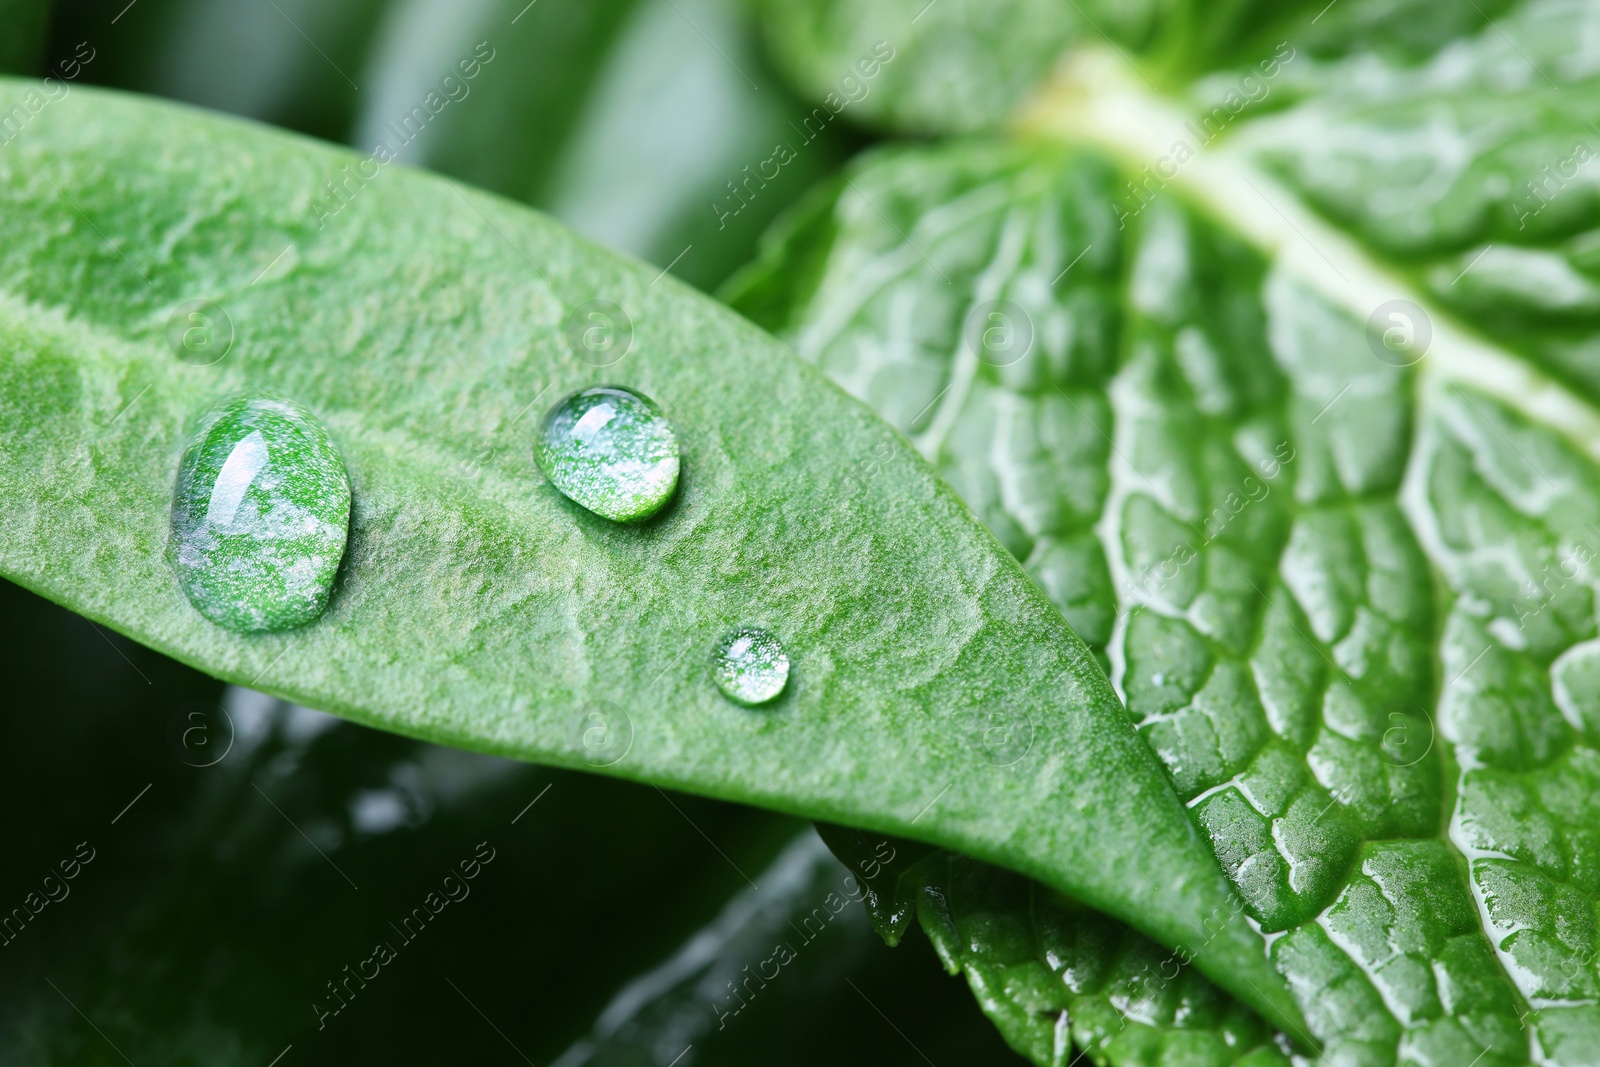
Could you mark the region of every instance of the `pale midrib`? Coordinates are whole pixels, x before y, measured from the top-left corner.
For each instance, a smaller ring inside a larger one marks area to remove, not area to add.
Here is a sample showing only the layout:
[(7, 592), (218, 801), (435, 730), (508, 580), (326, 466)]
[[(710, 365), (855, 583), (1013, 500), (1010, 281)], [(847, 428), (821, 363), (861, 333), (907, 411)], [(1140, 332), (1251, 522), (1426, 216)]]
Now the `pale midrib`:
[(1019, 112), (1014, 125), (1018, 130), (1092, 145), (1137, 168), (1169, 157), (1180, 140), (1196, 152), (1170, 179), (1163, 176), (1157, 197), (1178, 193), (1258, 248), (1269, 260), (1363, 323), (1380, 304), (1397, 299), (1410, 300), (1426, 311), (1433, 325), (1432, 344), (1416, 368), (1425, 387), (1454, 383), (1476, 388), (1563, 435), (1581, 452), (1600, 462), (1600, 411), (1512, 352), (1490, 343), (1456, 322), (1401, 276), (1377, 260), (1353, 238), (1314, 213), (1274, 177), (1249, 159), (1235, 137), (1213, 149), (1202, 148), (1184, 123), (1193, 119), (1177, 102), (1148, 90), (1126, 61), (1115, 53), (1087, 50), (1066, 60)]

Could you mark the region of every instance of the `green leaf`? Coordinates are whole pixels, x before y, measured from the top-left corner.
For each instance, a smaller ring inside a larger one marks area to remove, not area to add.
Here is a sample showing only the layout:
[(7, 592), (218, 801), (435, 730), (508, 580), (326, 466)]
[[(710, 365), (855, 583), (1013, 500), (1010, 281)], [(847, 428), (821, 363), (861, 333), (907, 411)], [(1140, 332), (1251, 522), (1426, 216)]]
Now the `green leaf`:
[[(833, 92), (856, 121), (908, 135), (963, 133), (1002, 127), (1059, 60), (1110, 51), (1124, 58), (1138, 56), (1140, 83), (1184, 96), (1195, 78), (1241, 63), (1254, 63), (1287, 37), (1303, 52), (1325, 60), (1353, 57), (1351, 74), (1360, 77), (1360, 64), (1375, 58), (1403, 69), (1419, 65), (1462, 36), (1479, 32), (1487, 19), (1517, 6), (1517, 0), (1476, 0), (1465, 6), (1428, 0), (1343, 0), (1339, 2), (1243, 0), (1207, 4), (1192, 0), (934, 0), (758, 0), (776, 63), (818, 103)], [(878, 74), (870, 61), (882, 49), (895, 56)]]
[(939, 0), (888, 0), (872, 4), (854, 4), (847, 0), (810, 0), (798, 3), (762, 3), (773, 58), (793, 82), (816, 101), (857, 121), (909, 133), (947, 132), (979, 128), (997, 123), (1045, 72), (1066, 44), (1090, 30), (1079, 8), (1053, 0)]
[(1261, 1019), (1181, 962), (1184, 956), (1016, 875), (944, 852), (922, 870), (927, 882), (918, 896), (918, 918), (949, 972), (963, 974), (979, 1003), (1014, 1049), (1041, 1064), (1068, 1067), (1077, 1057), (1074, 1048), (1099, 1063), (1180, 1063), (1206, 1067), (1289, 1067), (1290, 1058)]
[[(317, 188), (353, 158), (347, 153), (182, 109), (83, 90), (55, 104), (59, 117), (11, 143), (0, 173), (0, 340), (8, 353), (0, 366), (0, 571), (185, 663), (386, 729), (447, 744), (608, 773), (936, 842), (1039, 878), (1168, 942), (1194, 944), (1201, 967), (1244, 999), (1294, 1025), (1294, 1013), (1242, 916), (1213, 937), (1204, 923), (1235, 898), (1093, 659), (1036, 587), (895, 433), (756, 328), (657, 272), (593, 247), (539, 215), (426, 175), (382, 166), (333, 219), (313, 211)], [(354, 494), (349, 547), (328, 614), (299, 632), (251, 638), (220, 632), (184, 599), (165, 555), (173, 479), (189, 426), (223, 396), (262, 391), (296, 401), (320, 418), (346, 461)], [(543, 482), (530, 456), (538, 408), (577, 388), (612, 381), (640, 389), (659, 403), (680, 431), (684, 474), (674, 505), (643, 527), (619, 527), (580, 510)], [(779, 633), (795, 665), (784, 697), (755, 713), (721, 699), (709, 677), (709, 650), (725, 630), (751, 622)], [(631, 355), (597, 368), (572, 315), (600, 298), (631, 320)], [(0, 104), (25, 88), (7, 83)]]
[[(1019, 119), (1033, 136), (874, 152), (774, 231), (762, 259), (727, 289), (728, 297), (904, 431), (1107, 659), (1120, 695), (1259, 925), (1330, 1063), (1591, 1063), (1600, 1052), (1597, 826), (1592, 810), (1600, 672), (1591, 665), (1600, 546), (1600, 424), (1581, 265), (1600, 207), (1588, 182), (1570, 181), (1525, 231), (1513, 209), (1517, 169), (1571, 141), (1597, 100), (1586, 51), (1600, 18), (1594, 4), (1528, 3), (1454, 41), (1435, 25), (1395, 50), (1372, 47), (1363, 4), (1341, 47), (1303, 25), (1317, 52), (1274, 45), (1243, 69), (1158, 94), (1142, 74), (1173, 74), (1084, 46)], [(1473, 335), (1438, 300), (1491, 238), (1518, 245), (1483, 253), (1496, 288), (1448, 298)], [(1018, 999), (979, 993), (1005, 1033), (1016, 1034)], [(1023, 922), (1024, 907), (997, 890), (973, 907)], [(1386, 347), (1383, 331), (1405, 327), (1417, 349)], [(1140, 1062), (1141, 1052), (1106, 1049), (1101, 1062)], [(970, 125), (952, 109), (943, 128)]]
[(860, 883), (863, 900), (873, 927), (890, 947), (899, 944), (915, 913), (918, 893), (921, 887), (920, 863), (938, 850), (929, 845), (819, 822), (815, 829), (828, 847)]
[(950, 974), (963, 974), (982, 1007), (1014, 1049), (1038, 1063), (1061, 1067), (1075, 1060), (1074, 1046), (1098, 1062), (1178, 1062), (1197, 1065), (1287, 1065), (1288, 1059), (1263, 1021), (1185, 964), (1187, 957), (1019, 876), (946, 851), (895, 838), (821, 824), (817, 832), (858, 881), (874, 927), (891, 947), (898, 944), (915, 915)]
[(1354, 236), (1422, 293), (1505, 348), (1545, 368), (1592, 399), (1600, 396), (1600, 264), (1594, 232), (1600, 209), (1595, 160), (1600, 154), (1600, 100), (1587, 42), (1600, 28), (1600, 10), (1590, 3), (1525, 2), (1506, 5), (1505, 17), (1489, 27), (1479, 18), (1452, 48), (1413, 68), (1386, 64), (1357, 73), (1361, 57), (1289, 70), (1302, 104), (1243, 129), (1233, 150), (1267, 168), (1309, 205)]

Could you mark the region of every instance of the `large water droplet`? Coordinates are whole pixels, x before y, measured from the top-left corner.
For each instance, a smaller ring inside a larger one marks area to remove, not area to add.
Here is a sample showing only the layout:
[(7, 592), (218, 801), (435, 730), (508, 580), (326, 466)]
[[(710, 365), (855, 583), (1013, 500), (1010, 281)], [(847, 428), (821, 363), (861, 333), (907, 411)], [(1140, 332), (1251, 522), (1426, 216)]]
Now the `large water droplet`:
[(620, 387), (595, 387), (572, 394), (554, 406), (543, 420), (536, 448), (536, 461), (555, 487), (572, 500), (595, 513), (618, 522), (640, 522), (657, 512), (674, 494), (679, 476), (679, 448), (675, 432), (661, 410), (649, 398)]
[(714, 658), (713, 672), (716, 683), (725, 695), (736, 702), (749, 706), (765, 703), (777, 697), (786, 687), (790, 665), (789, 659), (779, 639), (768, 631), (754, 628), (741, 628), (725, 636), (717, 645)]
[(315, 417), (293, 402), (264, 398), (236, 399), (209, 414), (185, 451), (179, 470), (172, 515), (171, 554), (181, 586), (195, 608), (215, 624), (237, 632), (281, 631), (316, 619), (324, 610), (347, 542), (351, 499), (347, 470), (327, 433)]

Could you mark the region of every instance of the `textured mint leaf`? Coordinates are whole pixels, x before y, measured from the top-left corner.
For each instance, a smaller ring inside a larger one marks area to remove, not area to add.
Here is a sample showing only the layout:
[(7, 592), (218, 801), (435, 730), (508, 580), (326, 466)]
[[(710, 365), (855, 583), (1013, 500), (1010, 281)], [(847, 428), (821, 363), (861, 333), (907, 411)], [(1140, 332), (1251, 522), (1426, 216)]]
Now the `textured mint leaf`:
[[(1183, 95), (1192, 79), (1268, 56), (1287, 37), (1302, 52), (1326, 61), (1355, 56), (1377, 57), (1403, 71), (1423, 63), (1445, 46), (1482, 28), (1485, 19), (1515, 6), (1514, 0), (1478, 0), (1470, 4), (1444, 4), (1428, 0), (1340, 0), (1338, 4), (1244, 0), (1219, 5), (1187, 1), (1118, 3), (1101, 0), (866, 0), (758, 0), (775, 60), (813, 100), (876, 128), (908, 135), (963, 133), (1002, 127), (1057, 62), (1080, 53), (1112, 52), (1137, 59), (1144, 79)], [(878, 73), (863, 77), (886, 52), (896, 57)]]
[[(926, 5), (918, 0), (891, 0), (861, 5), (844, 0), (809, 0), (801, 3), (761, 3), (774, 58), (794, 83), (820, 104), (853, 120), (907, 132), (941, 132), (976, 129), (995, 124), (1041, 78), (1066, 44), (1089, 30), (1080, 9), (1057, 0), (1003, 0), (995, 3), (967, 0)], [(1145, 15), (1135, 10), (1130, 17), (1143, 24)], [(1018, 26), (1030, 27), (1026, 35), (1015, 32)]]
[[(1113, 619), (1110, 572), (1091, 529), (1108, 492), (1109, 404), (1105, 391), (1116, 362), (1122, 261), (1108, 204), (1116, 172), (1094, 159), (1069, 167), (1050, 165), (1051, 154), (986, 145), (943, 151), (931, 167), (920, 153), (891, 149), (810, 204), (778, 231), (765, 259), (739, 278), (730, 292), (736, 306), (767, 326), (793, 335), (798, 348), (854, 394), (870, 403), (935, 460), (945, 478), (1028, 569), (1091, 648), (1104, 647)], [(998, 397), (974, 358), (958, 363), (948, 357), (960, 347), (969, 305), (962, 293), (981, 284), (986, 299), (1008, 299), (1035, 313), (1042, 332), (1055, 328), (1056, 353), (1047, 372), (1019, 366), (1011, 375), (1024, 395), (1015, 411), (960, 421), (944, 398), (958, 390)], [(1030, 277), (1013, 284), (1005, 275), (1026, 263), (1029, 273), (1056, 272), (1087, 247), (1072, 290), (1047, 324), (1054, 294)], [(977, 448), (955, 447), (956, 438), (969, 446), (1001, 428), (1007, 432), (995, 444), (1017, 459), (1017, 482), (1004, 484)], [(920, 232), (936, 242), (928, 261), (900, 235)], [(992, 239), (1008, 219), (1015, 226), (1011, 247), (1000, 249)], [(854, 338), (892, 337), (893, 342), (855, 351)], [(1014, 489), (1027, 493), (1022, 509), (1007, 507)], [(912, 298), (918, 303), (915, 323), (900, 317)], [(935, 205), (951, 204), (954, 210), (922, 218)]]
[[(1119, 231), (1115, 165), (1091, 152), (989, 142), (877, 152), (784, 228), (729, 295), (907, 433), (1091, 641), (1103, 642), (1113, 681), (1263, 933), (1329, 1062), (1589, 1063), (1600, 1014), (1580, 1001), (1594, 982), (1594, 817), (1583, 807), (1595, 757), (1587, 710), (1600, 702), (1587, 644), (1595, 633), (1592, 575), (1600, 472), (1565, 436), (1593, 414), (1569, 393), (1558, 428), (1528, 422), (1482, 391), (1501, 370), (1519, 382), (1533, 373), (1502, 351), (1467, 384), (1437, 354), (1410, 370), (1377, 359), (1360, 320), (1177, 193), (1153, 202)], [(980, 359), (971, 316), (1003, 299), (1034, 341), (1018, 359)], [(1087, 595), (1056, 576), (1062, 542), (1077, 538), (1079, 557), (1065, 572), (1094, 578)], [(1016, 1003), (980, 997), (1008, 1035), (1016, 1032)], [(1019, 1044), (1044, 1063), (1042, 1037)]]
[(1571, 0), (1530, 0), (1509, 6), (1493, 25), (1479, 17), (1462, 38), (1414, 68), (1399, 67), (1372, 56), (1305, 65), (1293, 78), (1304, 103), (1242, 129), (1234, 150), (1268, 167), (1309, 203), (1398, 267), (1417, 288), (1506, 347), (1536, 361), (1591, 397), (1600, 396), (1600, 287), (1593, 231), (1600, 204), (1594, 176), (1600, 151), (1600, 68), (1596, 67), (1592, 41), (1600, 28), (1600, 7)]
[[(189, 111), (86, 90), (55, 103), (55, 120), (12, 142), (0, 171), (1, 394), (10, 406), (0, 426), (0, 570), (30, 588), (206, 671), (406, 735), (521, 758), (575, 766), (928, 840), (1026, 871), (1167, 941), (1194, 941), (1233, 895), (1090, 654), (1019, 568), (890, 429), (759, 330), (653, 270), (592, 247), (536, 213), (400, 168), (384, 171), (329, 224), (314, 215), (310, 198), (351, 154)], [(354, 499), (349, 547), (328, 614), (301, 631), (250, 639), (204, 622), (180, 593), (165, 554), (173, 478), (189, 426), (224, 396), (260, 390), (291, 398), (321, 418), (349, 468)], [(685, 474), (672, 509), (642, 528), (622, 528), (581, 512), (542, 481), (531, 458), (534, 409), (580, 387), (618, 380), (652, 395), (680, 430)], [(754, 713), (722, 700), (708, 676), (712, 643), (734, 626), (758, 622), (782, 635), (796, 666), (784, 698)], [(1293, 1022), (1294, 1014), (1242, 918), (1200, 952), (1201, 965), (1240, 996)], [(618, 303), (633, 322), (633, 354), (602, 368), (582, 359), (566, 325), (574, 308), (598, 298)], [(217, 362), (198, 365), (168, 339), (171, 317), (197, 299), (234, 341)], [(596, 715), (628, 743), (600, 751), (584, 747)], [(1020, 743), (990, 738), (999, 714)]]
[(818, 832), (859, 883), (873, 926), (889, 945), (897, 945), (914, 915), (950, 973), (964, 975), (979, 1003), (1014, 1049), (1038, 1063), (1059, 1067), (1075, 1061), (1074, 1047), (1097, 1063), (1180, 1063), (1201, 1066), (1289, 1064), (1288, 1054), (1262, 1020), (1185, 964), (1184, 954), (1165, 948), (1124, 926), (1021, 877), (959, 855), (896, 838), (833, 826), (818, 826)]
[(1592, 573), (1600, 507), (1600, 475), (1591, 456), (1488, 398), (1461, 392), (1444, 397), (1423, 439), (1427, 501), (1425, 535), (1453, 590), (1441, 644), (1441, 667), (1449, 675), (1439, 703), (1441, 729), (1455, 747), (1460, 765), (1451, 836), (1469, 860), (1472, 889), (1506, 966), (1534, 1010), (1528, 1018), (1541, 1044), (1557, 1062), (1587, 1062), (1600, 1055), (1600, 1024), (1592, 999), (1600, 979), (1594, 905), (1600, 897), (1600, 830), (1591, 805), (1600, 765), (1594, 709), (1600, 701), (1600, 681), (1592, 667), (1597, 645)]
[(1065, 1067), (1082, 1054), (1099, 1063), (1181, 1063), (1204, 1067), (1288, 1067), (1291, 1057), (1261, 1020), (1181, 961), (1173, 951), (1018, 876), (944, 852), (924, 870), (927, 882), (918, 899), (918, 919), (950, 973), (963, 973), (979, 1003), (1014, 1049), (1039, 1063)]
[[(1547, 1), (1485, 5), (1338, 4), (1267, 19), (1233, 46), (1198, 49), (1183, 63), (1102, 23), (1102, 43), (1057, 35), (1061, 64), (1013, 115), (1013, 126), (1104, 159), (1063, 163), (1059, 151), (1008, 143), (879, 155), (775, 232), (765, 260), (729, 290), (740, 305), (894, 420), (897, 392), (941, 397), (931, 413), (897, 421), (1073, 618), (1088, 608), (1051, 587), (1039, 548), (1062, 528), (1049, 502), (1096, 480), (1070, 442), (1090, 426), (1105, 444), (1110, 487), (1082, 523), (1102, 555), (1076, 571), (1109, 573), (1107, 658), (1113, 679), (1264, 931), (1331, 1062), (1592, 1062), (1599, 1058), (1591, 865), (1594, 817), (1575, 800), (1589, 791), (1594, 536), (1597, 445), (1593, 275), (1596, 5)], [(970, 323), (998, 298), (1036, 332), (1031, 358), (997, 367), (976, 359)], [(1105, 416), (1075, 398), (1067, 430), (1053, 412), (1089, 365), (1083, 342), (1117, 314)], [(926, 95), (880, 121), (920, 132), (972, 128), (970, 117)], [(1205, 40), (1229, 40), (1232, 8), (1187, 23), (1176, 9), (1163, 18)], [(897, 10), (885, 1), (838, 25), (833, 63), (855, 46), (852, 27)], [(1382, 331), (1393, 324), (1416, 330), (1416, 352), (1383, 352)], [(1111, 170), (1072, 200), (1067, 173)], [(899, 76), (932, 75), (917, 52)], [(1103, 300), (1083, 296), (1110, 279), (1122, 288)]]

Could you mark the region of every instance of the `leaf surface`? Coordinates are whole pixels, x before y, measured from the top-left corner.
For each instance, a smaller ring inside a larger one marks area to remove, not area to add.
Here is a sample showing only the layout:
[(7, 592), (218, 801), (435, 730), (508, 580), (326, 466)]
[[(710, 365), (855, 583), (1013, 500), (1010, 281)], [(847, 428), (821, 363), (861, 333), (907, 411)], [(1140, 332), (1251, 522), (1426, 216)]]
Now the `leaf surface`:
[(1178, 1063), (1199, 1067), (1286, 1067), (1291, 1061), (1279, 1037), (1256, 1015), (1184, 962), (1186, 957), (1036, 883), (969, 858), (915, 843), (840, 827), (817, 826), (823, 838), (860, 883), (873, 925), (889, 945), (897, 945), (914, 917), (950, 973), (964, 975), (979, 1004), (1012, 1048), (1039, 1064), (1067, 1067), (1086, 1054), (1096, 1063)]
[[(0, 157), (0, 335), (8, 353), (0, 366), (0, 570), (25, 585), (206, 671), (410, 736), (511, 756), (576, 766), (889, 832), (912, 833), (1039, 877), (1168, 941), (1201, 943), (1205, 919), (1234, 897), (1088, 651), (1038, 590), (899, 436), (760, 331), (657, 272), (593, 247), (536, 213), (400, 168), (381, 170), (335, 219), (318, 218), (310, 200), (350, 154), (183, 109), (84, 90), (64, 99)], [(349, 468), (354, 498), (350, 544), (328, 614), (300, 631), (251, 639), (205, 623), (183, 597), (165, 555), (173, 478), (189, 427), (224, 396), (261, 390), (296, 400), (323, 420)], [(684, 467), (678, 498), (657, 521), (624, 529), (580, 510), (544, 483), (530, 457), (540, 408), (576, 388), (620, 381), (657, 399), (680, 432)], [(721, 699), (707, 675), (713, 641), (740, 624), (760, 624), (782, 635), (795, 666), (786, 694), (770, 709), (753, 713)], [(1253, 1004), (1294, 1017), (1242, 918), (1196, 949), (1204, 966)], [(601, 298), (627, 310), (633, 341), (623, 360), (599, 368), (569, 328), (574, 309)], [(1022, 743), (993, 741), (996, 714)], [(26, 89), (7, 82), (0, 104)]]
[[(1156, 50), (1143, 68), (1083, 46), (1021, 116), (1032, 137), (883, 150), (863, 160), (774, 232), (765, 257), (727, 291), (732, 300), (896, 424), (958, 490), (1109, 664), (1113, 682), (1259, 925), (1330, 1062), (1590, 1063), (1600, 1052), (1592, 865), (1597, 819), (1582, 805), (1597, 754), (1588, 716), (1600, 678), (1591, 672), (1600, 444), (1577, 266), (1595, 211), (1588, 185), (1571, 181), (1523, 231), (1512, 200), (1518, 166), (1569, 140), (1593, 101), (1587, 52), (1593, 4), (1522, 4), (1500, 24), (1428, 30), (1387, 51), (1356, 25), (1340, 46), (1301, 24), (1303, 51), (1268, 50), (1253, 66), (1157, 94), (1149, 77), (1173, 75)], [(1476, 254), (1507, 256), (1495, 293), (1439, 297)], [(1386, 350), (1382, 332), (1396, 321), (1425, 337), (1417, 353)], [(1006, 1032), (1024, 1000), (979, 996)], [(1103, 1062), (1140, 1062), (1137, 1053), (1105, 1049)], [(958, 110), (945, 111), (942, 129), (972, 125)], [(1409, 320), (1390, 320), (1391, 300), (1407, 300)], [(998, 896), (981, 907), (1015, 914)]]

